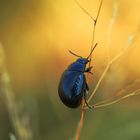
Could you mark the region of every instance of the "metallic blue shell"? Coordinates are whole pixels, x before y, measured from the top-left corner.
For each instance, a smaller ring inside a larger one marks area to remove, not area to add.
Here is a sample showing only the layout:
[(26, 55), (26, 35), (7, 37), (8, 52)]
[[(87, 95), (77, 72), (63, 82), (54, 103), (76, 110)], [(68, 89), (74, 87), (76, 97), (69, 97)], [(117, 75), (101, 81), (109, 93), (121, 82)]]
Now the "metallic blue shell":
[(88, 60), (84, 58), (79, 58), (81, 59), (77, 59), (77, 61), (73, 63), (69, 66), (67, 70), (65, 70), (61, 77), (58, 89), (58, 91), (60, 98), (65, 105), (71, 108), (75, 108), (79, 106), (81, 103), (83, 95), (86, 89), (86, 81), (84, 73)]
[(72, 71), (68, 71), (66, 70), (63, 74), (60, 81), (59, 86), (58, 92), (61, 99), (64, 104), (69, 107), (74, 108), (78, 107), (81, 103), (82, 98), (84, 93), (85, 81), (85, 76), (82, 72)]
[(77, 62), (72, 63), (68, 68), (69, 71), (79, 71), (84, 73), (86, 65), (88, 62), (88, 60), (84, 58), (80, 58), (75, 61)]

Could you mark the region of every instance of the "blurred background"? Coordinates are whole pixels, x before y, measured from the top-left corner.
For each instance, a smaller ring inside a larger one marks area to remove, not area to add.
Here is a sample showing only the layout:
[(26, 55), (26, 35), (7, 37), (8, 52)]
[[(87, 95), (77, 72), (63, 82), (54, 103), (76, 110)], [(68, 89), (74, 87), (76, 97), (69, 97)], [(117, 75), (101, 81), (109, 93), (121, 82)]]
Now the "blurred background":
[[(0, 0), (0, 41), (4, 50), (6, 59), (5, 62), (10, 78), (18, 113), (23, 117), (24, 115), (28, 117), (28, 123), (32, 136), (32, 140), (72, 140), (76, 131), (81, 112), (81, 108), (73, 109), (69, 109), (63, 105), (59, 98), (57, 90), (58, 85), (62, 72), (66, 69), (69, 64), (75, 61), (75, 57), (70, 54), (67, 50), (71, 50), (82, 56), (86, 56), (89, 54), (93, 27), (93, 23), (89, 17), (81, 10), (73, 0), (39, 0)], [(118, 96), (127, 94), (139, 88), (140, 88), (140, 54), (140, 41), (139, 37), (140, 27), (140, 0), (118, 0), (119, 6), (117, 17), (113, 28), (111, 42), (110, 54), (112, 58), (121, 51), (125, 44), (129, 35), (136, 34), (136, 37), (124, 55), (114, 64), (106, 75), (91, 104), (96, 103), (105, 99), (115, 98)], [(91, 140), (95, 139), (98, 140), (140, 140), (140, 95), (137, 95), (111, 106), (93, 111), (88, 110), (86, 114), (80, 140)], [(107, 63), (106, 47), (107, 45), (107, 37), (109, 26), (113, 11), (115, 0), (104, 0), (96, 31), (96, 35), (95, 39), (98, 43), (98, 47), (94, 53), (92, 62), (94, 75), (89, 76), (90, 93), (92, 92)], [(4, 96), (0, 93), (0, 140), (7, 140), (14, 139), (15, 131), (11, 121)], [(79, 3), (94, 17), (96, 16), (99, 4), (99, 0), (79, 0)]]

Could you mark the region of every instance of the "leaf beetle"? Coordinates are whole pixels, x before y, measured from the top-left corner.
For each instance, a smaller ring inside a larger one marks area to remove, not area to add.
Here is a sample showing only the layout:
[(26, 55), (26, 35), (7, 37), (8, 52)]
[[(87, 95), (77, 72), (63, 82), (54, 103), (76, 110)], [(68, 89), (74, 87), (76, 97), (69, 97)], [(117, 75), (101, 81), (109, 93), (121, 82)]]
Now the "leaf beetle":
[(58, 93), (61, 100), (67, 107), (73, 108), (77, 108), (81, 104), (83, 96), (85, 101), (85, 102), (88, 107), (91, 108), (93, 108), (88, 105), (87, 101), (86, 96), (87, 91), (89, 91), (89, 88), (87, 83), (86, 78), (84, 73), (91, 73), (91, 71), (92, 67), (90, 65), (87, 69), (86, 66), (91, 60), (89, 59), (92, 54), (93, 50), (96, 48), (97, 44), (97, 42), (91, 51), (87, 58), (84, 58), (70, 51), (69, 52), (74, 55), (78, 57), (79, 57), (76, 61), (69, 65), (68, 67), (63, 73), (60, 80), (58, 88)]

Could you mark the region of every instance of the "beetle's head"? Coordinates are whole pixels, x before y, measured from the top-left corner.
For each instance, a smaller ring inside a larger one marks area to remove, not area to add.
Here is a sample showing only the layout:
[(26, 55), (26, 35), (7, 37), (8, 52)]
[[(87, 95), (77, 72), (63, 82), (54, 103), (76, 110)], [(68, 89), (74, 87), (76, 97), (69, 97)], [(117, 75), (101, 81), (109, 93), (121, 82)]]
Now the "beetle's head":
[(84, 64), (86, 64), (90, 61), (86, 58), (80, 58), (76, 60), (78, 61), (77, 62)]

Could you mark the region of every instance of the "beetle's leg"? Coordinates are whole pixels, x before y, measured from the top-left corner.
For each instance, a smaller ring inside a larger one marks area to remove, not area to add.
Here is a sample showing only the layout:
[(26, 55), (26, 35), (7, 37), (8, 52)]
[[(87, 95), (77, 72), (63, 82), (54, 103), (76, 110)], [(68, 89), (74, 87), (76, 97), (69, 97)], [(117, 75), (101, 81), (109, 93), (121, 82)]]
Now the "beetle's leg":
[(90, 72), (92, 68), (92, 66), (91, 66), (87, 68), (86, 68), (85, 72)]
[(91, 72), (92, 66), (88, 67), (84, 72), (86, 72), (92, 74), (94, 73)]
[(93, 109), (93, 107), (88, 104), (86, 96), (86, 92), (84, 92), (84, 97), (85, 103), (89, 109)]
[(89, 87), (87, 83), (87, 81), (85, 84), (87, 92), (88, 90), (89, 92)]
[(86, 72), (92, 74), (93, 74), (91, 71), (92, 67), (87, 68), (84, 72)]

